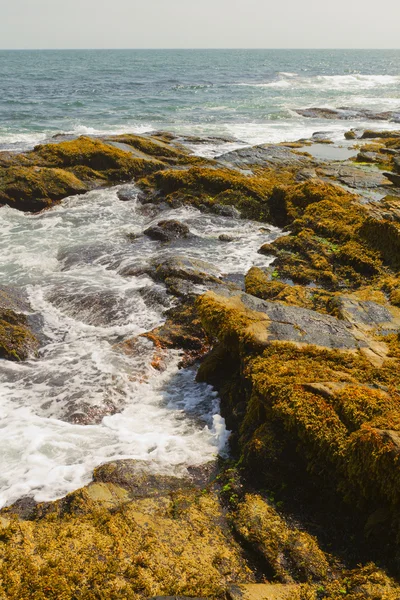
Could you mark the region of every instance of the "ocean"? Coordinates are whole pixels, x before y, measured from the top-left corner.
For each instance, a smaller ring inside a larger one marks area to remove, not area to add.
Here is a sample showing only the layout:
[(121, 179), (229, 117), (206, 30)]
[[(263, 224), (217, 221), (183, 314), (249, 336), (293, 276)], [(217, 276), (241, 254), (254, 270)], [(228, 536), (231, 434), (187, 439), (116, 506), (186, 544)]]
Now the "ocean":
[[(138, 201), (138, 189), (131, 183), (132, 202), (118, 201), (119, 185), (63, 200), (58, 206), (39, 214), (24, 213), (6, 206), (0, 207), (0, 288), (15, 289), (28, 302), (35, 321), (40, 326), (42, 343), (39, 357), (20, 363), (0, 360), (0, 506), (27, 496), (39, 501), (56, 499), (90, 481), (94, 466), (122, 457), (145, 461), (156, 472), (183, 474), (189, 465), (202, 465), (225, 451), (229, 433), (219, 411), (219, 397), (210, 386), (195, 382), (196, 368), (179, 369), (180, 353), (175, 350), (164, 351), (162, 370), (152, 367), (153, 345), (140, 335), (165, 322), (165, 311), (175, 303), (162, 284), (156, 283), (144, 272), (168, 255), (209, 261), (219, 275), (241, 278), (252, 265), (267, 267), (274, 258), (258, 254), (259, 247), (280, 235), (280, 230), (243, 219), (203, 213), (193, 207), (152, 209)], [(354, 110), (390, 111), (394, 119), (400, 109), (400, 51), (312, 51), (252, 50), (196, 51), (0, 51), (0, 149), (22, 151), (61, 133), (88, 134), (165, 130), (187, 135), (209, 136), (207, 143), (194, 145), (195, 152), (209, 157), (241, 145), (297, 139), (321, 130), (338, 141), (349, 127), (393, 127), (393, 122), (354, 118)], [(194, 237), (166, 246), (141, 234), (146, 228), (158, 222), (159, 218), (184, 221)], [(348, 119), (307, 119), (295, 110), (310, 107), (347, 108)], [(135, 339), (131, 354), (121, 353), (121, 343)], [(220, 241), (221, 235), (233, 238), (229, 245)], [(125, 276), (134, 267), (142, 275)]]
[(58, 133), (83, 134), (97, 134), (114, 132), (164, 130), (190, 135), (229, 136), (249, 144), (295, 140), (322, 129), (339, 140), (345, 129), (369, 125), (364, 119), (337, 120), (309, 119), (296, 114), (296, 109), (314, 106), (321, 107), (400, 111), (400, 50), (101, 50), (47, 51), (0, 51), (0, 149), (27, 149)]

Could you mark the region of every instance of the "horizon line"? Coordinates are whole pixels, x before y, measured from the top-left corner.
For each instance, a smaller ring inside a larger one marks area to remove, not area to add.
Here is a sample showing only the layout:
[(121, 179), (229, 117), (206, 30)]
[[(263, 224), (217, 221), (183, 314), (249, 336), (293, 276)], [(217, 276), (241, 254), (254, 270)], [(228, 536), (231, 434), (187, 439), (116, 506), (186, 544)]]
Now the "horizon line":
[(158, 47), (109, 47), (105, 48), (99, 47), (64, 47), (60, 48), (0, 48), (0, 51), (63, 51), (67, 50), (74, 51), (97, 51), (140, 50), (169, 51), (186, 50), (190, 51), (205, 50), (217, 51), (234, 50), (282, 50), (297, 51), (302, 50), (325, 51), (329, 50), (348, 51), (395, 51), (400, 50), (400, 47), (386, 48), (364, 48), (358, 47), (354, 48), (348, 47)]

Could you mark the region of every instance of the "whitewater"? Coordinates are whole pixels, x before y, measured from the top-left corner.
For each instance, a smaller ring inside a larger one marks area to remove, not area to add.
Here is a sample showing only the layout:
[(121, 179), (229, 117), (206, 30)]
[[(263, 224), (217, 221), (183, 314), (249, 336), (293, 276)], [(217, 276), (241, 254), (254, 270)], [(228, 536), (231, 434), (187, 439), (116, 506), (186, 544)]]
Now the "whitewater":
[[(35, 321), (40, 325), (42, 344), (39, 357), (22, 363), (0, 361), (0, 503), (4, 505), (24, 496), (32, 496), (39, 501), (54, 499), (89, 482), (94, 466), (121, 457), (147, 461), (149, 468), (164, 473), (184, 474), (187, 467), (203, 464), (225, 451), (228, 433), (219, 411), (219, 402), (215, 391), (209, 386), (195, 382), (196, 368), (179, 369), (180, 352), (171, 350), (165, 353), (162, 371), (152, 366), (153, 343), (139, 335), (165, 322), (163, 312), (174, 303), (161, 284), (156, 284), (146, 275), (124, 275), (132, 267), (140, 271), (169, 254), (203, 259), (210, 262), (221, 275), (244, 275), (252, 264), (267, 265), (269, 260), (256, 252), (262, 244), (275, 238), (279, 230), (266, 228), (248, 221), (201, 213), (193, 208), (168, 209), (149, 215), (149, 207), (138, 202), (133, 185), (133, 200), (123, 203), (117, 196), (119, 186), (64, 200), (59, 206), (39, 215), (26, 214), (7, 207), (0, 208), (0, 286), (10, 286), (25, 294)], [(175, 218), (188, 225), (194, 237), (168, 247), (143, 235), (143, 230), (161, 219)], [(122, 349), (123, 342), (134, 338), (134, 351), (127, 354)], [(235, 240), (228, 244), (218, 240), (221, 233), (233, 236)]]

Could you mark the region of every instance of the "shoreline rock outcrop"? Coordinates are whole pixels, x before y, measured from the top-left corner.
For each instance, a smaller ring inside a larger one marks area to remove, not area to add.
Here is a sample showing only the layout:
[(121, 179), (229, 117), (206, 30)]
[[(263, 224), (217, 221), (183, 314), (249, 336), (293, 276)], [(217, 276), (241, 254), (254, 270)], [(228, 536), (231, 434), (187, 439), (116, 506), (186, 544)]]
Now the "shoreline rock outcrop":
[[(185, 597), (296, 600), (399, 600), (400, 586), (385, 570), (400, 577), (400, 199), (397, 186), (399, 134), (357, 132), (347, 138), (361, 144), (355, 160), (335, 161), (317, 159), (305, 151), (314, 141), (240, 149), (213, 160), (196, 158), (171, 135), (163, 133), (146, 136), (124, 135), (101, 139), (86, 137), (40, 146), (22, 155), (0, 153), (0, 202), (21, 210), (38, 212), (67, 196), (122, 182), (130, 184), (119, 191), (120, 200), (129, 201), (135, 196), (132, 180), (141, 191), (140, 202), (175, 208), (186, 204), (233, 219), (248, 218), (282, 228), (280, 237), (259, 249), (272, 260), (269, 268), (252, 267), (245, 276), (244, 287), (224, 280), (218, 268), (206, 262), (169, 254), (154, 261), (147, 273), (175, 298), (163, 325), (142, 335), (153, 341), (156, 353), (170, 347), (182, 351), (182, 367), (202, 358), (197, 378), (219, 390), (222, 412), (231, 434), (231, 459), (191, 477), (179, 478), (152, 473), (148, 466), (127, 459), (98, 466), (89, 485), (57, 501), (40, 503), (25, 498), (0, 511), (0, 596), (12, 600), (27, 598), (58, 600), (106, 598), (138, 600), (153, 597)], [(38, 342), (21, 307), (0, 304), (0, 357), (22, 360), (37, 350)], [(190, 230), (177, 220), (161, 220), (145, 234), (163, 243), (190, 236)]]

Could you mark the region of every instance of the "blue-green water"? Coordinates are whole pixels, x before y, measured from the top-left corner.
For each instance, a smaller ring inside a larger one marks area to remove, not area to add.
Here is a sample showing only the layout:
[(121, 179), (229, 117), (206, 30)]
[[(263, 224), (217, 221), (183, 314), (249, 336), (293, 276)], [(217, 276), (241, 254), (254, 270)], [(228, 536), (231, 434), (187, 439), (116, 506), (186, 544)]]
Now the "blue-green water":
[(92, 133), (132, 131), (141, 132), (155, 129), (170, 130), (185, 134), (230, 135), (249, 143), (293, 140), (322, 128), (338, 136), (351, 126), (362, 126), (366, 123), (306, 119), (293, 111), (298, 108), (315, 106), (398, 111), (400, 120), (400, 50), (375, 51), (286, 50), (94, 50), (90, 51), (0, 51), (0, 148), (17, 149), (29, 147), (59, 132)]

